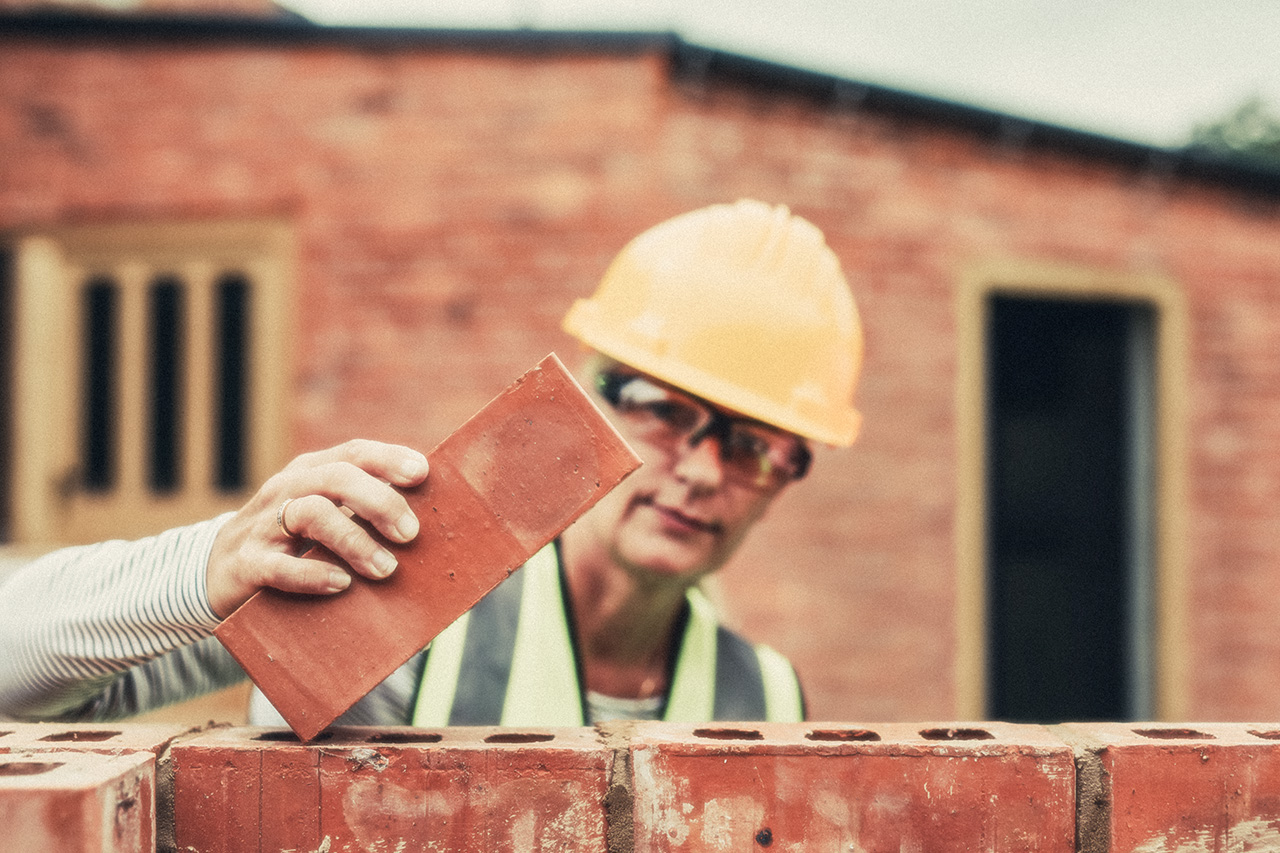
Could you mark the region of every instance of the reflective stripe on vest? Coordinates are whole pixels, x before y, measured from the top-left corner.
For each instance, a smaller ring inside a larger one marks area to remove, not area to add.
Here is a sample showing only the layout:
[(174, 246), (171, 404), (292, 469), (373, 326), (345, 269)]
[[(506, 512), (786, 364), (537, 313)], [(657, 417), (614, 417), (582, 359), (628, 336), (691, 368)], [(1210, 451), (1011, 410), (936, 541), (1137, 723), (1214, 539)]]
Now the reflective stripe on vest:
[[(414, 725), (584, 726), (585, 706), (562, 592), (557, 554), (554, 543), (540, 550), (528, 563), (435, 638), (429, 650), (413, 718)], [(685, 722), (746, 720), (802, 721), (803, 705), (798, 682), (788, 661), (768, 647), (752, 645), (718, 624), (711, 604), (698, 589), (688, 591), (689, 612), (663, 719)]]

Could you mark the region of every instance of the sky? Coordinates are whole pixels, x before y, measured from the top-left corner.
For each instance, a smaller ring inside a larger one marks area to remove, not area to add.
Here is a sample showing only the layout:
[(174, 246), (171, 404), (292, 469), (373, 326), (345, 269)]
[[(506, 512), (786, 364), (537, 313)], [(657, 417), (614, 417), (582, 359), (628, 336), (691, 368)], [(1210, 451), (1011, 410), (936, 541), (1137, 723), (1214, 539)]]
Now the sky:
[(693, 43), (1151, 145), (1176, 147), (1185, 143), (1194, 124), (1220, 118), (1252, 94), (1261, 96), (1280, 114), (1280, 0), (788, 0), (284, 0), (286, 5), (323, 24), (347, 25), (672, 31)]

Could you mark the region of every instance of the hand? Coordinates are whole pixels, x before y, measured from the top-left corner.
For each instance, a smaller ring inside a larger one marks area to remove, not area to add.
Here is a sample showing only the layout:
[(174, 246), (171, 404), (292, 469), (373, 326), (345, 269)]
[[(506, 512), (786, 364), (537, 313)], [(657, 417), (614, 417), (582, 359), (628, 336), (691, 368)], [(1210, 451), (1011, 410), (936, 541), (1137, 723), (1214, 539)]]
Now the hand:
[[(212, 608), (223, 619), (263, 587), (299, 593), (332, 594), (347, 588), (352, 579), (346, 571), (304, 554), (312, 542), (325, 546), (363, 576), (374, 579), (386, 577), (397, 567), (395, 557), (352, 519), (353, 515), (369, 522), (391, 542), (406, 543), (418, 535), (419, 523), (404, 497), (391, 486), (411, 487), (422, 483), (429, 469), (425, 456), (407, 447), (356, 439), (331, 449), (300, 455), (281, 472), (268, 479), (254, 497), (225, 524), (213, 542), (205, 578)], [(285, 501), (284, 530), (277, 522), (277, 514)]]

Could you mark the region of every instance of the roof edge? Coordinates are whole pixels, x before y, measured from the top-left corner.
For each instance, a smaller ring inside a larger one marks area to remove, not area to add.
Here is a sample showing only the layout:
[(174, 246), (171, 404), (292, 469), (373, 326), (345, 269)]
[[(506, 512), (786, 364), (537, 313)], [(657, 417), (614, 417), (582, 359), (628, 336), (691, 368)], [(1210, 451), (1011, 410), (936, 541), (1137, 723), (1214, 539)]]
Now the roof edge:
[(688, 81), (719, 79), (751, 86), (790, 92), (837, 110), (865, 110), (904, 116), (918, 121), (956, 128), (1003, 144), (1065, 151), (1164, 176), (1205, 180), (1257, 195), (1280, 197), (1280, 164), (1199, 146), (1163, 147), (1018, 116), (1014, 114), (875, 84), (687, 42), (676, 38), (673, 60), (673, 76)]
[(330, 26), (318, 24), (296, 14), (261, 18), (228, 14), (123, 14), (47, 9), (0, 12), (0, 35), (87, 40), (126, 39), (134, 41), (239, 42), (285, 45), (347, 45), (369, 49), (446, 48), (537, 53), (587, 52), (630, 54), (654, 51), (670, 57), (673, 79), (698, 81), (714, 78), (748, 86), (792, 93), (837, 110), (872, 110), (957, 129), (1009, 145), (1063, 151), (1170, 178), (1185, 178), (1218, 184), (1256, 196), (1280, 197), (1280, 165), (1198, 146), (1166, 147), (1151, 145), (799, 67), (692, 43), (672, 31), (640, 31)]
[(442, 47), (529, 52), (559, 52), (568, 51), (622, 53), (653, 51), (672, 53), (677, 37), (670, 31), (549, 30), (526, 28), (441, 28), (333, 25), (319, 24), (297, 14), (261, 17), (233, 14), (121, 13), (43, 8), (29, 11), (0, 11), (0, 36), (21, 36), (86, 40), (123, 39), (134, 41), (235, 42), (287, 45), (348, 45), (367, 48)]

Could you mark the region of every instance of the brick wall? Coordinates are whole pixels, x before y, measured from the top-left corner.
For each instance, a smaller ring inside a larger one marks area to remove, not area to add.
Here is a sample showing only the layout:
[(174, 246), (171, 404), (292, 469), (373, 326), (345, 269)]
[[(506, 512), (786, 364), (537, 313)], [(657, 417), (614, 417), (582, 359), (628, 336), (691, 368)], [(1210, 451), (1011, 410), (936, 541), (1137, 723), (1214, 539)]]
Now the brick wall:
[(546, 352), (575, 353), (557, 323), (572, 299), (589, 291), (612, 256), (631, 235), (677, 211), (745, 195), (786, 203), (821, 226), (846, 265), (865, 318), (869, 351), (859, 400), (867, 425), (855, 450), (820, 454), (815, 474), (784, 499), (715, 590), (734, 621), (796, 660), (816, 718), (901, 720), (953, 717), (956, 708), (957, 282), (966, 263), (997, 257), (1169, 276), (1183, 290), (1190, 312), (1188, 575), (1186, 712), (1200, 718), (1242, 719), (1280, 716), (1280, 603), (1267, 593), (1280, 581), (1280, 462), (1272, 424), (1280, 423), (1273, 333), (1280, 322), (1280, 218), (1274, 204), (1137, 165), (1038, 148), (914, 119), (766, 90), (669, 75), (666, 48), (641, 41), (623, 48), (521, 49), (414, 41), (123, 39), (7, 34), (0, 45), (0, 230), (75, 222), (283, 214), (298, 229), (298, 329), (293, 352), (292, 437), (298, 452), (360, 435), (430, 446)]
[(657, 851), (816, 850), (1040, 851), (1044, 853), (1149, 853), (1153, 851), (1270, 850), (1280, 843), (1280, 731), (1262, 724), (1074, 724), (1049, 727), (987, 723), (760, 725), (616, 724), (595, 729), (333, 728), (304, 745), (285, 729), (218, 727), (192, 731), (26, 724), (0, 726), (0, 815), (6, 819), (0, 850), (241, 852), (248, 850), (494, 850), (653, 853)]

